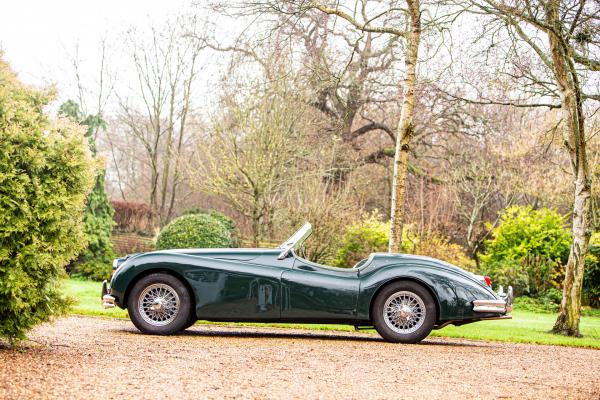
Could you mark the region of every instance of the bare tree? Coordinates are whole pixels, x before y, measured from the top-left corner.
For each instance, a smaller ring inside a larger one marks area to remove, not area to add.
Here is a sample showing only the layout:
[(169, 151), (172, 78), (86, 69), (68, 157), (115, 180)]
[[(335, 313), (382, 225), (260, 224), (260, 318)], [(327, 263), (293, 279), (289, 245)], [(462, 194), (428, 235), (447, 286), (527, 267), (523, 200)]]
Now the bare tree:
[(275, 207), (286, 187), (292, 183), (298, 175), (297, 162), (302, 154), (303, 111), (293, 99), (294, 94), (277, 83), (273, 83), (265, 90), (256, 90), (240, 99), (239, 94), (227, 93), (222, 103), (223, 111), (215, 121), (206, 140), (200, 143), (198, 149), (201, 159), (196, 168), (192, 167), (191, 175), (197, 188), (223, 199), (233, 208), (251, 221), (252, 239), (254, 246), (258, 247), (270, 223)]
[(338, 185), (334, 182), (323, 178), (327, 170), (334, 164), (339, 148), (344, 145), (339, 141), (313, 137), (307, 137), (304, 142), (303, 155), (300, 166), (302, 172), (285, 191), (275, 216), (281, 235), (286, 237), (291, 228), (296, 228), (309, 220), (313, 225), (312, 238), (300, 252), (303, 257), (319, 263), (331, 263), (335, 258), (346, 227), (364, 216), (362, 200), (354, 193), (359, 184), (351, 178), (343, 185)]
[[(241, 7), (253, 14), (275, 16), (267, 22), (269, 35), (265, 37), (256, 34), (256, 26), (230, 43), (220, 43), (212, 34), (195, 38), (214, 51), (232, 53), (233, 64), (241, 62), (235, 57), (253, 60), (262, 70), (268, 80), (285, 79), (294, 83), (305, 102), (319, 112), (329, 125), (320, 131), (339, 138), (347, 147), (340, 154), (335, 165), (328, 171), (327, 178), (343, 186), (348, 175), (357, 168), (367, 163), (378, 163), (394, 154), (390, 145), (379, 149), (362, 148), (360, 140), (370, 135), (383, 135), (390, 144), (396, 140), (393, 125), (397, 119), (396, 110), (390, 110), (399, 97), (400, 83), (396, 76), (395, 67), (399, 61), (401, 44), (398, 37), (380, 33), (364, 32), (336, 24), (335, 18), (317, 11), (301, 12), (293, 5), (281, 2), (250, 3)], [(274, 49), (289, 58), (285, 69), (273, 70), (273, 65), (264, 61)], [(294, 56), (288, 55), (287, 47), (293, 47)], [(287, 13), (292, 13), (295, 18), (290, 18)]]
[[(310, 2), (308, 6), (330, 15), (336, 15), (349, 23), (357, 29), (366, 33), (384, 33), (403, 38), (405, 42), (404, 64), (405, 64), (402, 105), (400, 119), (397, 129), (391, 205), (391, 216), (389, 252), (401, 252), (402, 231), (405, 209), (404, 205), (410, 145), (414, 130), (413, 120), (417, 79), (416, 72), (421, 34), (421, 8), (419, 0), (406, 0), (406, 9), (395, 2), (383, 11), (371, 16), (367, 14), (367, 0), (361, 0), (360, 5), (360, 11), (352, 14), (346, 12), (339, 6), (333, 8), (317, 2)], [(381, 25), (377, 25), (381, 19), (385, 22)], [(399, 21), (400, 16), (404, 19)], [(396, 14), (400, 10), (400, 15)]]
[(193, 116), (192, 93), (200, 68), (199, 57), (202, 48), (197, 41), (188, 38), (184, 35), (195, 22), (188, 19), (179, 19), (160, 28), (151, 27), (149, 32), (130, 31), (128, 42), (129, 51), (137, 76), (136, 87), (132, 88), (131, 93), (119, 94), (121, 113), (120, 120), (126, 129), (124, 134), (135, 139), (131, 145), (135, 145), (144, 152), (143, 163), (147, 166), (148, 202), (162, 225), (172, 219), (183, 178), (182, 169), (183, 159), (193, 138), (192, 131)]

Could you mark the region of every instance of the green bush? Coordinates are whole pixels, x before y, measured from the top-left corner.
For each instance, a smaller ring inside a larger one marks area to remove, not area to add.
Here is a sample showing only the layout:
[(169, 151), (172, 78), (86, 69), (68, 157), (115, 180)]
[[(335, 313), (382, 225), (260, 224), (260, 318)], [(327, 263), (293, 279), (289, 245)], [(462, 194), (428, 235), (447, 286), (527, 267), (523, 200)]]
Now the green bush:
[(232, 239), (229, 229), (219, 220), (207, 214), (189, 214), (178, 217), (162, 229), (157, 238), (156, 245), (156, 249), (191, 248), (211, 248), (230, 247), (232, 243)]
[(191, 208), (183, 211), (182, 215), (199, 214), (205, 214), (210, 216), (219, 221), (229, 230), (231, 237), (231, 247), (240, 247), (241, 243), (241, 240), (238, 234), (237, 235), (236, 225), (233, 219), (222, 213), (218, 211), (211, 209)]
[[(389, 222), (382, 222), (379, 216), (375, 214), (362, 221), (352, 225), (347, 229), (342, 238), (342, 242), (333, 265), (340, 267), (351, 267), (359, 261), (367, 257), (374, 252), (384, 252), (388, 250), (389, 236)], [(459, 245), (451, 243), (440, 235), (432, 234), (427, 237), (420, 237), (414, 233), (409, 225), (405, 225), (403, 230), (402, 251), (408, 253), (433, 257), (467, 269), (473, 269), (474, 263)]]
[(525, 296), (520, 296), (515, 298), (513, 302), (513, 306), (515, 310), (532, 312), (539, 313), (557, 313), (560, 305), (552, 301), (548, 301), (543, 298), (537, 298)]
[(378, 252), (387, 251), (389, 239), (389, 223), (381, 222), (376, 216), (372, 216), (362, 221), (354, 224), (349, 227), (343, 235), (342, 242), (333, 265), (340, 267), (352, 267), (359, 261), (364, 258), (368, 257), (371, 252)]
[[(68, 268), (72, 275), (97, 280), (109, 279), (112, 269), (112, 260), (114, 256), (111, 238), (111, 234), (114, 223), (113, 218), (114, 211), (105, 190), (105, 173), (104, 169), (98, 169), (94, 186), (88, 197), (83, 222), (83, 227), (87, 240), (87, 246), (71, 264)], [(101, 117), (92, 115), (84, 116), (80, 109), (78, 104), (70, 100), (59, 107), (59, 114), (66, 116), (86, 127), (86, 135), (92, 155), (96, 156), (96, 146), (94, 138), (96, 131), (105, 127), (105, 122)]]
[(86, 239), (82, 227), (82, 218), (87, 194), (92, 187), (94, 178), (94, 162), (80, 126), (66, 119), (50, 121), (42, 111), (52, 98), (52, 94), (32, 89), (18, 82), (15, 75), (0, 58), (0, 336), (8, 339), (11, 343), (25, 338), (25, 333), (35, 325), (65, 312), (70, 302), (60, 292), (60, 282), (65, 276), (64, 268), (85, 246)]
[[(556, 289), (550, 289), (547, 294), (542, 297), (536, 297), (520, 296), (515, 298), (513, 302), (513, 309), (520, 311), (526, 311), (538, 313), (557, 313), (559, 309), (562, 296), (562, 292)], [(582, 317), (583, 316), (600, 318), (600, 310), (587, 307), (582, 307), (581, 312)]]
[(96, 177), (95, 185), (88, 197), (87, 204), (83, 220), (83, 227), (87, 240), (88, 245), (78, 256), (71, 266), (71, 275), (80, 276), (95, 280), (109, 279), (112, 271), (112, 262), (114, 255), (111, 237), (112, 228), (114, 224), (112, 219), (113, 211), (104, 189), (104, 172), (102, 169)]
[(594, 233), (591, 238), (585, 267), (583, 283), (583, 295), (584, 301), (593, 307), (600, 307), (600, 233)]
[(531, 207), (512, 206), (505, 210), (501, 216), (498, 226), (491, 230), (492, 239), (486, 242), (486, 254), (480, 256), (482, 268), (481, 272), (490, 276), (494, 285), (513, 285), (516, 294), (541, 295), (553, 287), (557, 289), (561, 287), (565, 264), (569, 253), (571, 241), (569, 233), (564, 227), (564, 218), (554, 210), (546, 209), (535, 210)]
[(476, 266), (474, 260), (469, 257), (465, 252), (463, 247), (456, 243), (452, 243), (446, 238), (433, 232), (426, 237), (417, 237), (411, 240), (413, 244), (412, 251), (410, 247), (406, 247), (407, 239), (403, 240), (403, 246), (407, 252), (431, 257), (442, 260), (469, 271), (476, 271)]
[(554, 304), (558, 308), (562, 300), (562, 291), (556, 288), (552, 287), (546, 291), (542, 297), (543, 302), (546, 304)]

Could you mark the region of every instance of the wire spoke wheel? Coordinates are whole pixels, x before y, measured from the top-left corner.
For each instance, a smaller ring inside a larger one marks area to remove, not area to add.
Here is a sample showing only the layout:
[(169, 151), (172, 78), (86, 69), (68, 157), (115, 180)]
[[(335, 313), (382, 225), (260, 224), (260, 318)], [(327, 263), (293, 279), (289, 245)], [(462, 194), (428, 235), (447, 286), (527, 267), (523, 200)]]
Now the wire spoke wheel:
[(410, 334), (418, 330), (424, 323), (426, 316), (426, 309), (424, 301), (415, 293), (408, 291), (401, 291), (391, 294), (384, 303), (383, 312), (383, 318), (386, 325), (395, 332), (401, 334)]
[(148, 286), (142, 290), (138, 298), (138, 310), (143, 320), (147, 323), (153, 326), (165, 326), (172, 322), (178, 316), (180, 309), (180, 299), (175, 289), (167, 284), (163, 283), (156, 283)]

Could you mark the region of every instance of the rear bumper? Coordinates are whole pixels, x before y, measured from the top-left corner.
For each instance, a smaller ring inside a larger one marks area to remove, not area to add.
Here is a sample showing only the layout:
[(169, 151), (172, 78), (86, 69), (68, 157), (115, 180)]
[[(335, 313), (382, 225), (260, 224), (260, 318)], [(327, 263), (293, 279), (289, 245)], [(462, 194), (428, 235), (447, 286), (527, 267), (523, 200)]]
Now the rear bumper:
[(114, 308), (116, 305), (116, 301), (115, 297), (110, 294), (110, 286), (109, 288), (108, 283), (105, 279), (102, 284), (102, 289), (101, 298), (102, 304), (104, 308)]
[(491, 300), (487, 299), (483, 300), (473, 300), (473, 311), (477, 312), (486, 313), (494, 313), (505, 314), (511, 312), (512, 310), (513, 290), (511, 286), (509, 286), (506, 294), (501, 286), (497, 294), (500, 299), (495, 299)]

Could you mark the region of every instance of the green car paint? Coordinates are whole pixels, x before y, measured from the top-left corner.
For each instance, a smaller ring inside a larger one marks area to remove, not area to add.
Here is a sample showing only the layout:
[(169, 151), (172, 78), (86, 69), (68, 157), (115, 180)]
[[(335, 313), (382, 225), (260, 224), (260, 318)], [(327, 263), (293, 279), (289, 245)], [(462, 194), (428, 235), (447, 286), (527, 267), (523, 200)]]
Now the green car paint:
[(488, 317), (498, 317), (497, 313), (473, 312), (473, 299), (498, 299), (492, 290), (469, 273), (447, 263), (427, 257), (376, 252), (353, 268), (334, 268), (313, 263), (298, 256), (292, 247), (282, 258), (282, 249), (216, 249), (159, 251), (129, 256), (120, 263), (111, 281), (111, 293), (119, 307), (126, 308), (129, 292), (138, 279), (152, 272), (167, 272), (181, 279), (192, 293), (197, 319), (213, 321), (229, 321), (321, 323), (336, 323), (364, 326), (372, 326), (371, 305), (379, 290), (391, 282), (399, 280), (411, 280), (419, 283), (430, 291), (437, 304), (437, 327), (447, 322), (468, 323)]

